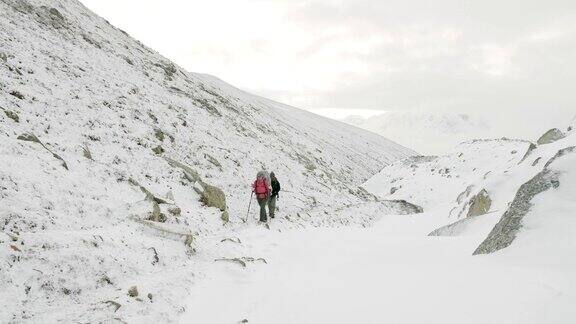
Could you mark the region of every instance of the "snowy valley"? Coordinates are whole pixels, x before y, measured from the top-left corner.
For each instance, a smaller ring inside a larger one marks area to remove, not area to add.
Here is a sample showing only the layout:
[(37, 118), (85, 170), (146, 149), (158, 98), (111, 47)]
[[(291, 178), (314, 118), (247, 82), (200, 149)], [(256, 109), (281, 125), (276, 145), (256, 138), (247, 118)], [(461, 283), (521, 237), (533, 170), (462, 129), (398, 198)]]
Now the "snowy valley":
[[(75, 0), (0, 0), (0, 323), (24, 323), (418, 323), (425, 321), (452, 323), (566, 323), (576, 318), (572, 305), (576, 302), (576, 259), (575, 179), (576, 137), (571, 125), (550, 131), (537, 141), (500, 139), (470, 140), (439, 156), (419, 156), (414, 150), (367, 131), (244, 92), (210, 75), (189, 73), (102, 19)], [(263, 169), (276, 172), (283, 185), (277, 218), (264, 225), (258, 223), (250, 186), (257, 172)]]

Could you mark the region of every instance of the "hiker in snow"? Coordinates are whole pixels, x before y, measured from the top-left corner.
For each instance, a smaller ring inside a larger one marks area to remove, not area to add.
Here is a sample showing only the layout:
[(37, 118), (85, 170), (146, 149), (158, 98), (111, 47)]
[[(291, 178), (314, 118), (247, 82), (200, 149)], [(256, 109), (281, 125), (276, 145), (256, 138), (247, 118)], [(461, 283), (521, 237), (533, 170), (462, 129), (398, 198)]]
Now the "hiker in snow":
[(271, 192), (269, 185), (270, 181), (268, 172), (264, 171), (259, 171), (257, 177), (253, 185), (253, 191), (256, 195), (257, 200), (260, 206), (260, 222), (266, 222), (267, 220), (266, 206)]
[(275, 175), (274, 172), (270, 172), (271, 182), (271, 186), (272, 188), (271, 195), (268, 201), (268, 207), (270, 218), (274, 218), (274, 216), (276, 208), (276, 202), (279, 198), (279, 192), (281, 189), (280, 184)]

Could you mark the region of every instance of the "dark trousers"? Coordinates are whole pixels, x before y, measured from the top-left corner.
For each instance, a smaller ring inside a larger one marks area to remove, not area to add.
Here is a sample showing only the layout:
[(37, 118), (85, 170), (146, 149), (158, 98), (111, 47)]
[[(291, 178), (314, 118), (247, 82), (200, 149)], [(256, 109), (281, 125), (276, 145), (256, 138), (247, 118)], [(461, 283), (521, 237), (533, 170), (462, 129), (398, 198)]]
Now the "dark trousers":
[(271, 218), (274, 218), (276, 208), (276, 204), (277, 196), (271, 196), (268, 201), (268, 206), (269, 214)]
[(266, 206), (268, 201), (268, 198), (257, 198), (259, 206), (260, 206), (260, 221), (262, 222), (266, 222), (267, 220)]

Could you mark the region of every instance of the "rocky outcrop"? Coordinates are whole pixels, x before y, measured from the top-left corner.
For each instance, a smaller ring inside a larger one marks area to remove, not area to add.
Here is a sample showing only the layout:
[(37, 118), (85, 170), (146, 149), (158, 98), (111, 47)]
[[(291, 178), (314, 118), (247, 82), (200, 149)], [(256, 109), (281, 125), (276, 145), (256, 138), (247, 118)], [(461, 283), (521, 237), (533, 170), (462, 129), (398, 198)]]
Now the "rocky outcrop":
[(40, 145), (54, 157), (60, 161), (62, 166), (63, 167), (67, 170), (69, 169), (68, 168), (67, 164), (64, 159), (57, 154), (53, 153), (50, 149), (43, 144), (38, 137), (33, 134), (28, 133), (24, 133), (17, 137), (18, 140), (36, 143)]
[(560, 130), (556, 128), (550, 130), (540, 137), (537, 142), (538, 145), (543, 145), (552, 143), (557, 141), (565, 137), (566, 135)]
[(389, 202), (395, 204), (403, 211), (407, 214), (416, 214), (423, 213), (424, 209), (423, 208), (419, 206), (406, 201), (407, 200), (387, 200), (384, 202)]
[(184, 173), (185, 178), (194, 184), (198, 183), (201, 187), (195, 186), (194, 188), (200, 196), (200, 200), (208, 207), (214, 207), (219, 209), (223, 212), (221, 216), (222, 220), (226, 222), (229, 220), (229, 215), (227, 211), (226, 197), (223, 191), (217, 187), (206, 183), (202, 180), (197, 171), (182, 163), (169, 158), (165, 158), (170, 166), (181, 169)]
[(558, 158), (570, 153), (573, 153), (576, 147), (571, 147), (559, 151), (553, 158), (549, 160), (542, 171), (520, 187), (514, 199), (508, 209), (487, 237), (474, 252), (474, 255), (481, 254), (488, 254), (505, 248), (511, 245), (522, 226), (522, 220), (532, 207), (532, 200), (541, 193), (560, 186), (559, 178), (560, 172), (550, 169), (550, 165)]
[(201, 197), (201, 201), (208, 207), (216, 207), (222, 211), (226, 211), (226, 198), (224, 192), (220, 188), (201, 182), (202, 189), (199, 193)]
[(483, 215), (489, 212), (492, 204), (492, 201), (487, 191), (484, 189), (481, 191), (469, 201), (470, 206), (468, 212), (467, 217), (473, 217)]

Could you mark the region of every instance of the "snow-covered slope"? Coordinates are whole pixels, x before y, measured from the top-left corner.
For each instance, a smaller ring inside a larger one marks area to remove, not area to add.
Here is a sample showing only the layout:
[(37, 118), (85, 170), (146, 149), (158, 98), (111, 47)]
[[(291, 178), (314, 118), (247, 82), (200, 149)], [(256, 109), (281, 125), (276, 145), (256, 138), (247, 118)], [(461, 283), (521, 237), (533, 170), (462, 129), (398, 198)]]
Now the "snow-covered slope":
[(576, 164), (572, 163), (576, 152), (576, 134), (570, 125), (566, 130), (552, 129), (538, 140), (539, 145), (524, 141), (503, 139), (495, 140), (477, 140), (461, 144), (448, 154), (438, 157), (411, 157), (388, 166), (365, 184), (367, 190), (387, 199), (406, 199), (423, 206), (426, 213), (422, 217), (430, 217), (437, 228), (430, 234), (436, 236), (476, 235), (478, 239), (475, 254), (491, 253), (504, 249), (504, 255), (516, 254), (549, 259), (549, 250), (559, 251), (553, 259), (558, 262), (576, 252), (576, 242), (574, 238), (573, 205), (576, 193), (571, 179), (576, 169)]
[(461, 142), (478, 138), (491, 137), (494, 130), (489, 123), (478, 116), (464, 113), (430, 112), (418, 111), (390, 111), (383, 114), (366, 118), (358, 116), (350, 116), (342, 120), (352, 125), (375, 132), (413, 149), (422, 154), (436, 154), (447, 151)]
[[(194, 273), (202, 269), (194, 256), (215, 237), (253, 223), (243, 224), (250, 197), (250, 184), (256, 172), (263, 168), (275, 171), (286, 190), (281, 196), (279, 228), (313, 224), (331, 225), (373, 222), (373, 215), (332, 213), (327, 210), (361, 203), (372, 197), (357, 186), (392, 161), (412, 155), (412, 151), (371, 133), (243, 92), (211, 76), (188, 73), (98, 17), (76, 0), (0, 0), (0, 259), (0, 322), (20, 321), (43, 322), (92, 322), (120, 320), (135, 322), (169, 321), (182, 311), (182, 302)], [(397, 214), (401, 209), (391, 202), (385, 207)], [(127, 296), (131, 286), (137, 286), (139, 296)], [(314, 220), (306, 216), (313, 209)]]

